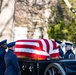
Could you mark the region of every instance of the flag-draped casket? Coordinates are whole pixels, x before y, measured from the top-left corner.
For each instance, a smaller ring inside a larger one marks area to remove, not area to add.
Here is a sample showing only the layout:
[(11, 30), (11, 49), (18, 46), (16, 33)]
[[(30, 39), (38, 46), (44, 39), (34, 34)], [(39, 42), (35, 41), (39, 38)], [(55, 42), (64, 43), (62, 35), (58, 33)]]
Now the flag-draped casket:
[(36, 60), (47, 60), (49, 58), (59, 58), (59, 46), (54, 40), (40, 39), (22, 39), (24, 40), (20, 39), (22, 40), (17, 40), (16, 42), (15, 51), (15, 55), (16, 53), (17, 57), (21, 57), (30, 58)]

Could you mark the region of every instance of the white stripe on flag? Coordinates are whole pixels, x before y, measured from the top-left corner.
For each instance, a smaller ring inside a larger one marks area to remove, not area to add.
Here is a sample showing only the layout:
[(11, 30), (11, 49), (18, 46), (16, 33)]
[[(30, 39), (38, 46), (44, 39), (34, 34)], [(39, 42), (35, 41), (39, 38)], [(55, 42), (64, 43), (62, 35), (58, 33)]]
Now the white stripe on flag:
[(50, 46), (49, 53), (50, 54), (53, 50), (53, 44), (51, 40), (48, 40)]
[(34, 53), (39, 55), (43, 55), (50, 56), (47, 52), (40, 50), (42, 51), (33, 49), (23, 48), (15, 48), (15, 52), (21, 52)]
[(59, 53), (59, 49), (56, 49), (51, 51), (50, 52), (49, 54)]
[(43, 39), (39, 40), (41, 41), (43, 46), (43, 50), (47, 51), (46, 46), (46, 44), (44, 40)]
[(30, 45), (39, 47), (39, 43), (35, 42), (16, 42), (16, 45)]

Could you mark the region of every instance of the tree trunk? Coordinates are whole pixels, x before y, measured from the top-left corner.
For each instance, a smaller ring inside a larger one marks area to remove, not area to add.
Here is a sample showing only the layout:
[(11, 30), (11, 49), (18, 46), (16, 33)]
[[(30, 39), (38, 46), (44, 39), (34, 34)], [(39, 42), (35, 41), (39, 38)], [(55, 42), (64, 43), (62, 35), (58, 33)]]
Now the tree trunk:
[(0, 13), (1, 11), (1, 7), (2, 1), (0, 0)]
[(14, 35), (13, 31), (14, 23), (14, 18), (15, 4), (15, 0), (3, 0), (2, 3), (0, 17), (0, 40), (8, 39), (7, 40), (7, 42), (10, 42), (14, 40)]

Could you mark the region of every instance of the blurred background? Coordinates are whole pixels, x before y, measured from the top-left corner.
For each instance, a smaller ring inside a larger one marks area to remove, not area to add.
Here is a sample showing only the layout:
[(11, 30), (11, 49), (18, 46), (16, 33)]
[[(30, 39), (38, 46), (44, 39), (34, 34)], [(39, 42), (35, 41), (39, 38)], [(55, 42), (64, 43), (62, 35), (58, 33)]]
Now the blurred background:
[[(74, 44), (73, 48), (75, 53), (76, 49), (76, 9), (75, 11), (76, 7), (76, 0), (0, 0), (0, 41), (4, 39), (8, 39), (6, 40), (9, 42), (16, 40), (21, 39), (39, 38), (54, 39), (59, 40), (65, 42), (65, 41), (69, 41), (73, 43)], [(63, 47), (64, 49), (64, 46)]]

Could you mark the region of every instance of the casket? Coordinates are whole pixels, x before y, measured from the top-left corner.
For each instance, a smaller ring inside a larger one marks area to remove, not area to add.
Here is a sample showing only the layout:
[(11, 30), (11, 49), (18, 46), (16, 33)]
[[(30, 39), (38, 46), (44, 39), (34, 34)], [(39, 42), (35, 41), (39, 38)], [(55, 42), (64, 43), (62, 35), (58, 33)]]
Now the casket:
[(15, 54), (16, 54), (18, 58), (27, 58), (35, 60), (47, 60), (51, 58), (53, 59), (54, 57), (54, 59), (59, 58), (60, 54), (59, 56), (59, 46), (54, 40), (42, 39), (21, 39), (16, 41), (15, 50)]

